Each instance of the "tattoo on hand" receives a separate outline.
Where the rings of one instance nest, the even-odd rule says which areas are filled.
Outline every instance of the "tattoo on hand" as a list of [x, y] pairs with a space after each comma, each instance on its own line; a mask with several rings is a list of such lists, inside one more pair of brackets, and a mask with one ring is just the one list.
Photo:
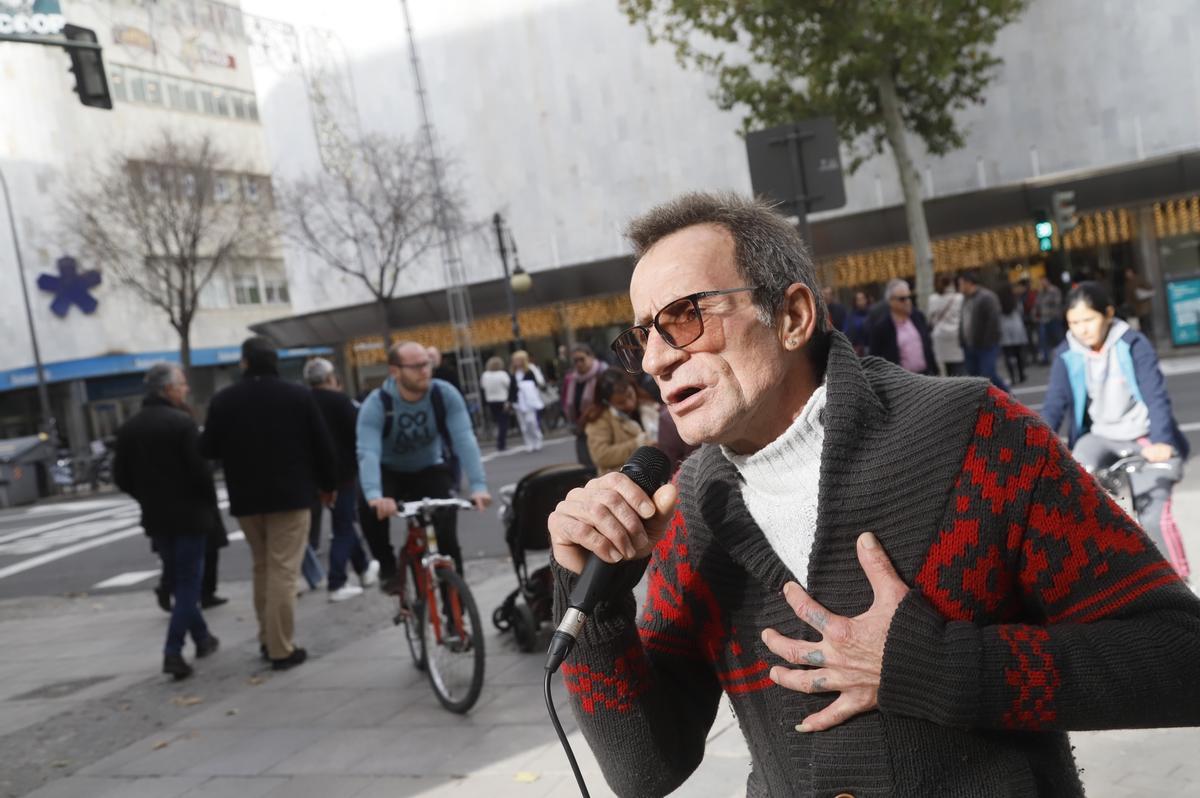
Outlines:
[[826, 681], [825, 677], [819, 677], [813, 680], [811, 688], [813, 692], [824, 692], [825, 690]]
[[828, 620], [827, 614], [822, 610], [814, 608], [807, 611], [806, 614], [808, 623], [819, 631], [823, 630], [827, 626]]
[[804, 657], [805, 663], [816, 666], [823, 666], [825, 663], [825, 656], [823, 652], [819, 650], [814, 650], [807, 653]]

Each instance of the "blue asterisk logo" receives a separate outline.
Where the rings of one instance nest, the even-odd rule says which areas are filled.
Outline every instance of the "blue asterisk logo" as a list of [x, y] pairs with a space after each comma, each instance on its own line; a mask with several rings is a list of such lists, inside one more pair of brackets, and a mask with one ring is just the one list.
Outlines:
[[36, 279], [39, 289], [55, 294], [50, 307], [53, 313], [60, 317], [66, 317], [71, 305], [77, 305], [84, 314], [93, 314], [99, 303], [89, 292], [101, 282], [101, 275], [98, 270], [79, 272], [77, 260], [65, 255], [56, 261], [58, 275], [43, 273]]

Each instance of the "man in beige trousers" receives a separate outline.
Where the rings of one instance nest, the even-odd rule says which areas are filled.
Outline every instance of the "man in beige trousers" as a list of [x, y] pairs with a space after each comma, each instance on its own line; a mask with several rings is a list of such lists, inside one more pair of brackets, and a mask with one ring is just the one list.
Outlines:
[[311, 504], [318, 494], [325, 505], [332, 501], [335, 488], [335, 455], [330, 435], [310, 390], [279, 378], [276, 351], [267, 339], [255, 336], [242, 344], [242, 380], [220, 391], [211, 401], [202, 438], [202, 453], [223, 463], [231, 513], [237, 518], [252, 552], [254, 600], [262, 652], [276, 670], [285, 670], [305, 662], [307, 651], [294, 645], [294, 611], [297, 578], [309, 530]]

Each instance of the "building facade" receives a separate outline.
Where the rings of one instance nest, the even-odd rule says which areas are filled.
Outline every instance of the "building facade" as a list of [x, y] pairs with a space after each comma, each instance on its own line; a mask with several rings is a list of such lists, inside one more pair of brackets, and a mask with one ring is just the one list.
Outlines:
[[[270, 166], [242, 14], [237, 5], [203, 0], [136, 2], [128, 0], [63, 0], [60, 11], [65, 22], [95, 31], [101, 46], [113, 103], [112, 111], [82, 106], [74, 90], [69, 58], [63, 48], [0, 41], [0, 117], [10, 121], [0, 132], [0, 167], [10, 187], [17, 241], [6, 223], [0, 226], [0, 384], [0, 438], [33, 433], [39, 419], [33, 349], [14, 252], [20, 247], [32, 317], [60, 437], [76, 451], [108, 436], [140, 404], [142, 372], [155, 361], [178, 358], [178, 336], [165, 315], [103, 270], [98, 284], [82, 289], [96, 303], [66, 303], [55, 309], [75, 275], [97, 270], [80, 255], [62, 207], [67, 193], [117, 158], [136, 156], [166, 132], [183, 141], [208, 137], [229, 159], [230, 168], [213, 183], [214, 202], [242, 196], [254, 201], [270, 203]], [[281, 248], [275, 242], [217, 272], [203, 292], [191, 332], [193, 389], [201, 403], [236, 374], [239, 344], [254, 323], [293, 312]]]
[[[1000, 33], [994, 52], [1004, 60], [983, 104], [961, 112], [967, 145], [938, 159], [911, 142], [925, 193], [938, 272], [980, 267], [993, 281], [1063, 271], [1106, 279], [1120, 295], [1124, 269], [1131, 266], [1155, 286], [1156, 324], [1167, 330], [1169, 285], [1200, 274], [1200, 190], [1193, 156], [1200, 147], [1200, 20], [1193, 0], [1170, 0], [1134, 8], [1115, 0], [1035, 0], [1021, 19]], [[471, 0], [450, 4], [409, 0], [433, 121], [462, 186], [467, 218], [482, 222], [499, 210], [508, 218], [537, 291], [539, 275], [563, 268], [631, 269], [621, 231], [629, 217], [685, 190], [751, 189], [738, 112], [720, 112], [711, 99], [712, 78], [677, 64], [670, 46], [654, 44], [611, 3], [576, 0], [516, 0], [502, 4]], [[887, 151], [846, 177], [846, 206], [811, 218], [813, 247], [828, 280], [843, 288], [877, 288], [893, 276], [912, 276], [899, 183]], [[344, 69], [357, 103], [348, 126], [404, 134], [417, 130], [418, 117], [403, 21], [396, 3], [370, 3], [343, 23], [311, 17], [281, 0], [246, 0], [257, 13], [287, 17], [299, 26], [333, 24], [345, 50]], [[328, 309], [364, 303], [366, 297], [305, 259], [288, 255], [296, 307], [306, 324], [263, 324], [289, 344], [348, 343], [349, 357], [367, 365], [380, 359], [373, 327], [355, 327], [352, 313]], [[320, 168], [312, 137], [292, 134], [311, 127], [299, 71], [275, 70], [260, 80], [260, 102], [277, 176]], [[618, 294], [581, 294], [517, 299], [547, 345], [577, 335], [570, 318], [591, 325], [597, 342], [629, 318]], [[1074, 190], [1081, 224], [1048, 257], [1038, 249], [1032, 217], [1059, 190]], [[463, 238], [472, 283], [482, 286], [500, 276], [500, 262], [485, 223]], [[493, 303], [475, 307], [480, 345], [503, 348], [509, 337], [508, 308], [498, 294], [480, 289]], [[396, 302], [393, 338], [414, 336], [433, 343], [451, 340], [445, 324]], [[444, 281], [435, 259], [410, 273], [403, 292], [433, 304]], [[586, 291], [585, 280], [568, 283]]]

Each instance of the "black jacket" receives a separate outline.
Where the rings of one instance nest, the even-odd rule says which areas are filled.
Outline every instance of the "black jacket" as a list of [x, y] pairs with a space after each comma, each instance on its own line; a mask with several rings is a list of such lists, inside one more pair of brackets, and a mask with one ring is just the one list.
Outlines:
[[188, 413], [172, 405], [164, 398], [155, 395], [145, 397], [142, 409], [118, 429], [114, 460], [114, 477], [119, 488], [137, 500], [142, 510], [142, 524], [148, 536], [215, 535], [224, 543], [225, 531], [219, 515], [217, 499], [210, 468], [200, 454], [198, 426]]
[[241, 381], [222, 390], [211, 401], [200, 445], [204, 456], [222, 461], [230, 500], [230, 513], [236, 517], [310, 508], [319, 490], [332, 491], [336, 489], [335, 456], [330, 436], [311, 390], [283, 380], [277, 374], [247, 371]]
[[976, 349], [989, 349], [999, 346], [1001, 338], [1000, 325], [1001, 308], [996, 293], [979, 285], [974, 295], [965, 298], [960, 323], [960, 339], [964, 347]]
[[[900, 364], [900, 356], [895, 325], [892, 314], [888, 312], [881, 317], [870, 327], [869, 351], [871, 355], [878, 356], [898, 365]], [[928, 323], [921, 311], [913, 309], [911, 319], [921, 338], [926, 367], [924, 374], [934, 375], [938, 373], [937, 363], [934, 357]]]
[[357, 409], [352, 400], [341, 391], [314, 387], [313, 394], [330, 435], [336, 456], [335, 478], [339, 489], [356, 478], [358, 472], [356, 446]]

